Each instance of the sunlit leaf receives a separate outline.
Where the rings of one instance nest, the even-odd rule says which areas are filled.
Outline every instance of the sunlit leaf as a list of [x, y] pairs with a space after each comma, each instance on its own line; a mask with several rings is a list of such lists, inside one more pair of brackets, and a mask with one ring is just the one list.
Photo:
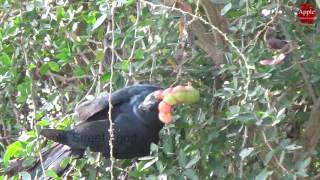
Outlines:
[[3, 65], [6, 66], [11, 66], [12, 64], [12, 60], [9, 55], [4, 52], [3, 52], [0, 57], [0, 63], [1, 61]]
[[46, 170], [46, 176], [49, 177], [57, 179], [58, 177], [58, 176], [54, 170], [50, 169], [48, 170]]
[[137, 59], [143, 59], [144, 57], [144, 50], [142, 49], [137, 49], [134, 53], [134, 58]]
[[4, 153], [3, 160], [4, 165], [7, 166], [9, 163], [9, 159], [10, 161], [11, 157], [13, 157], [19, 153], [21, 153], [22, 152], [24, 148], [22, 143], [19, 141], [17, 141], [13, 143], [8, 146], [6, 152]]
[[56, 16], [58, 21], [59, 21], [64, 18], [66, 18], [66, 14], [64, 8], [61, 6], [58, 7], [56, 13], [57, 11]]
[[190, 168], [194, 165], [199, 161], [201, 157], [199, 153], [198, 153], [194, 155], [193, 156], [190, 161], [189, 161], [185, 167], [186, 168]]
[[108, 16], [108, 14], [107, 13], [103, 13], [105, 14], [101, 14], [103, 15], [99, 17], [96, 21], [92, 28], [92, 31], [96, 31], [94, 30], [101, 26], [104, 21], [105, 21]]
[[49, 67], [51, 71], [58, 72], [60, 71], [60, 65], [57, 63], [53, 61], [49, 61], [51, 62], [48, 62]]
[[254, 150], [254, 148], [253, 147], [249, 147], [249, 148], [242, 149], [239, 155], [243, 161], [243, 159], [244, 159], [251, 154]]
[[229, 3], [225, 5], [222, 9], [220, 15], [223, 16], [232, 8], [232, 3]]
[[101, 81], [104, 82], [105, 82], [110, 80], [110, 74], [111, 73], [108, 72], [104, 73], [101, 77]]
[[102, 61], [104, 58], [104, 53], [103, 49], [98, 49], [95, 54], [96, 56], [96, 60], [98, 61]]

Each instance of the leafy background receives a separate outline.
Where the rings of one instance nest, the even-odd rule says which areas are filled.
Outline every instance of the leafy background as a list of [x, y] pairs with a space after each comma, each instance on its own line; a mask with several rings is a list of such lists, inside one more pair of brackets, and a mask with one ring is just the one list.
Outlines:
[[[124, 0], [111, 2], [101, 1], [43, 1], [39, 0], [29, 1], [0, 0], [0, 163], [0, 172], [4, 172], [10, 160], [25, 157], [24, 166], [30, 166], [38, 156], [41, 149], [51, 145], [38, 135], [39, 130], [45, 127], [70, 128], [73, 110], [76, 104], [82, 100], [91, 98], [103, 91], [108, 91], [111, 82], [114, 90], [136, 83], [151, 83], [167, 87], [171, 85], [190, 83], [201, 92], [201, 101], [195, 105], [175, 107], [174, 123], [167, 126], [161, 131], [161, 143], [152, 146], [151, 156], [138, 160], [117, 160], [113, 172], [119, 178], [128, 179], [275, 179], [318, 178], [320, 165], [319, 146], [320, 133], [318, 129], [320, 122], [319, 78], [320, 72], [319, 54], [320, 50], [318, 20], [312, 25], [301, 24], [296, 17], [300, 4], [305, 1], [229, 0], [148, 1]], [[74, 170], [65, 175], [77, 179], [84, 177], [91, 179], [109, 179], [108, 161], [98, 155], [87, 150], [85, 159], [78, 160], [66, 159], [64, 163], [71, 162]], [[275, 27], [278, 37], [296, 42], [300, 46], [290, 53], [283, 64], [272, 66], [262, 66], [259, 61], [274, 56], [275, 52], [268, 49], [263, 37], [268, 26]], [[49, 169], [47, 177], [61, 178]], [[28, 173], [22, 171], [17, 177], [29, 178]], [[111, 4], [115, 5], [115, 14], [112, 18]], [[320, 7], [314, 1], [314, 7]], [[114, 32], [111, 25], [114, 21]], [[111, 68], [113, 55], [114, 63]]]

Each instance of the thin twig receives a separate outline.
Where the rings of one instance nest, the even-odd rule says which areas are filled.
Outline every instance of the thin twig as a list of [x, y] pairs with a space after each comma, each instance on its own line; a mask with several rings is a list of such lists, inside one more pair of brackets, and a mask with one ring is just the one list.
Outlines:
[[[271, 152], [272, 150], [273, 152], [273, 149], [269, 142], [268, 142], [265, 132], [264, 128], [261, 132], [261, 133], [263, 137], [263, 139], [265, 143]], [[278, 165], [283, 171], [284, 173], [288, 174], [289, 172], [282, 164], [279, 160], [275, 154], [273, 157]]]
[[310, 63], [316, 63], [320, 62], [320, 60], [312, 60], [306, 59], [308, 60], [303, 60], [294, 62], [292, 65], [284, 69], [280, 70], [281, 73], [285, 72], [291, 69], [295, 66], [299, 64]]
[[66, 77], [52, 72], [48, 72], [48, 76], [49, 75], [54, 77], [61, 82], [65, 83], [81, 79], [92, 79], [93, 77], [94, 76], [86, 75], [74, 77]]
[[[129, 73], [128, 75], [129, 77], [126, 82], [126, 86], [128, 84], [130, 79], [131, 79], [133, 73], [132, 72], [132, 60], [134, 56], [134, 54], [136, 47], [137, 41], [140, 41], [140, 39], [137, 39], [137, 28], [134, 28], [134, 40], [133, 45], [131, 50], [130, 55], [128, 59], [129, 63]], [[137, 2], [136, 3], [136, 20], [134, 24], [133, 25], [134, 27], [137, 26], [140, 19], [140, 14], [141, 10], [140, 9], [141, 5], [139, 1]]]
[[85, 99], [88, 95], [92, 93], [93, 89], [95, 86], [97, 82], [97, 78], [95, 77], [91, 86], [85, 95], [86, 96], [82, 96], [84, 97], [78, 102], [76, 106], [77, 106], [83, 102], [84, 100], [85, 102]]
[[[112, 86], [113, 74], [114, 56], [114, 50], [113, 52], [112, 50], [111, 59], [110, 69], [109, 92], [110, 94], [108, 98], [109, 102], [108, 118], [109, 120], [109, 144], [110, 162], [110, 172], [111, 180], [115, 179], [114, 178], [113, 169], [115, 160], [113, 154], [113, 145], [114, 133], [112, 117], [112, 108], [113, 108], [111, 100], [112, 94]], [[109, 0], [109, 4], [111, 7], [111, 30], [112, 36], [111, 49], [113, 50], [115, 41], [114, 43], [115, 38], [114, 33], [115, 25], [114, 21], [115, 9], [116, 1]], [[107, 33], [109, 33], [108, 30]]]
[[[248, 137], [248, 128], [249, 127], [245, 126], [243, 135], [242, 139], [243, 138], [242, 144], [241, 148], [242, 146], [242, 149], [244, 149], [246, 145]], [[239, 175], [241, 179], [243, 176], [243, 172], [244, 162], [242, 158], [241, 160], [239, 169]]]
[[[48, 179], [46, 177], [45, 169], [43, 163], [43, 159], [40, 148], [40, 139], [38, 130], [36, 126], [36, 122], [34, 121], [32, 125], [34, 130], [36, 133], [37, 143], [36, 141], [37, 147], [37, 153], [38, 153], [41, 166], [43, 173], [44, 179]], [[31, 97], [33, 108], [33, 119], [35, 120], [37, 105], [35, 98], [35, 92], [34, 84], [30, 70], [27, 67], [26, 72], [27, 76], [28, 76], [32, 79], [31, 86]], [[28, 65], [29, 64], [28, 59], [27, 52], [23, 45], [22, 48], [26, 65]], [[21, 39], [21, 44], [23, 44], [25, 43], [24, 39]]]
[[[77, 47], [77, 52], [83, 60], [89, 67], [90, 63], [90, 62], [83, 52], [78, 48]], [[97, 75], [93, 67], [91, 66], [90, 65], [90, 70], [93, 75], [93, 76], [97, 76]]]
[[9, 136], [0, 137], [0, 141], [7, 140], [14, 139], [19, 137], [19, 135], [7, 135]]
[[303, 67], [302, 64], [298, 64], [298, 68], [300, 72], [301, 73], [304, 80], [304, 82], [308, 91], [313, 102], [314, 104], [317, 100], [317, 96], [315, 90], [314, 90], [312, 85], [309, 79], [309, 77], [307, 73]]

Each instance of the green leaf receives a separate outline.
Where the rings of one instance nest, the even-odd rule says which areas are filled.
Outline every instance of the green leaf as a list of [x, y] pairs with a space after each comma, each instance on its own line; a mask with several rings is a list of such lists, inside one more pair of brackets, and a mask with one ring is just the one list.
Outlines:
[[76, 76], [82, 76], [86, 74], [86, 72], [83, 68], [76, 66], [73, 70], [73, 75]]
[[187, 159], [184, 151], [182, 150], [180, 150], [179, 153], [178, 158], [179, 166], [181, 167], [185, 167], [187, 163]]
[[51, 170], [53, 169], [50, 169], [46, 170], [46, 176], [49, 177], [57, 179], [58, 177], [58, 176], [55, 171]]
[[95, 59], [98, 61], [102, 61], [104, 58], [104, 53], [103, 49], [97, 49], [95, 55], [96, 55]]
[[63, 62], [67, 62], [67, 61], [70, 57], [70, 53], [69, 49], [65, 47], [66, 48], [61, 48], [58, 54], [54, 56], [56, 57], [54, 58], [56, 58], [63, 61]]
[[30, 63], [28, 66], [28, 70], [32, 70], [38, 67], [33, 63]]
[[22, 143], [19, 141], [17, 141], [13, 143], [8, 146], [6, 151], [3, 157], [3, 162], [6, 167], [8, 166], [10, 158], [13, 157], [19, 153], [21, 153], [22, 152], [24, 148]]
[[239, 155], [243, 161], [247, 156], [249, 156], [254, 150], [254, 148], [252, 147], [248, 147], [250, 148], [246, 148], [241, 151]]
[[158, 152], [158, 150], [159, 148], [157, 144], [151, 143], [150, 150], [153, 152]]
[[37, 120], [41, 119], [45, 114], [45, 113], [46, 112], [40, 111], [36, 113], [35, 118]]
[[65, 8], [61, 6], [57, 8], [56, 15], [58, 21], [61, 21], [61, 19], [66, 18], [66, 14], [64, 9]]
[[141, 169], [141, 171], [142, 171], [149, 168], [151, 166], [157, 161], [158, 161], [158, 157], [155, 158], [145, 164], [144, 165]]
[[235, 114], [239, 114], [240, 110], [240, 106], [234, 105], [233, 105], [229, 107], [229, 109], [232, 115], [233, 114], [234, 115]]
[[161, 161], [157, 161], [156, 164], [156, 166], [159, 172], [162, 173], [165, 169], [165, 168], [162, 162]]
[[1, 61], [3, 65], [6, 66], [11, 66], [12, 64], [12, 60], [9, 55], [4, 52], [3, 52], [0, 57], [0, 63]]
[[137, 59], [143, 59], [144, 57], [144, 50], [142, 49], [137, 49], [134, 53], [134, 58]]
[[267, 169], [265, 169], [259, 173], [255, 178], [255, 180], [267, 180], [268, 177], [273, 174], [273, 171], [267, 171]]
[[135, 170], [136, 171], [130, 171], [128, 175], [131, 177], [138, 178], [142, 176], [143, 174], [143, 172]]
[[231, 2], [227, 4], [222, 8], [220, 15], [223, 16], [232, 8], [232, 3]]
[[143, 27], [152, 25], [152, 21], [149, 19], [146, 18], [144, 19], [139, 22], [139, 26]]
[[48, 73], [49, 69], [49, 65], [47, 64], [43, 64], [40, 68], [40, 74], [42, 75], [46, 75]]
[[58, 72], [60, 71], [60, 65], [57, 63], [53, 61], [49, 61], [51, 62], [48, 62], [49, 67], [51, 71]]
[[294, 174], [301, 177], [308, 177], [308, 174], [303, 170], [299, 170], [299, 171]]
[[311, 157], [308, 157], [308, 158], [302, 161], [300, 161], [297, 163], [297, 167], [299, 170], [303, 170], [308, 167], [311, 162]]
[[173, 152], [172, 137], [171, 136], [167, 136], [166, 139], [166, 141], [165, 141], [163, 146], [164, 150], [164, 152], [168, 153], [166, 154], [171, 154]]
[[264, 162], [264, 164], [266, 167], [272, 158], [274, 154], [274, 153], [273, 149], [272, 151], [269, 151], [265, 157]]
[[256, 118], [253, 114], [249, 113], [242, 113], [237, 116], [235, 118], [239, 121], [245, 124], [248, 123], [252, 122], [256, 120]]
[[135, 4], [136, 0], [127, 0], [126, 2], [126, 6], [130, 6], [134, 4]]
[[201, 158], [200, 154], [198, 153], [194, 155], [193, 155], [192, 159], [189, 161], [185, 167], [186, 168], [190, 168], [198, 162]]
[[128, 60], [123, 60], [121, 63], [121, 68], [124, 72], [128, 72], [129, 70], [130, 61]]
[[108, 16], [107, 12], [106, 14], [105, 12], [103, 15], [98, 18], [92, 28], [92, 31], [96, 31], [94, 30], [96, 29], [105, 21]]
[[44, 119], [42, 120], [38, 122], [37, 121], [37, 125], [42, 127], [46, 127], [50, 125], [50, 123], [48, 119]]
[[95, 167], [91, 166], [90, 165], [87, 169], [88, 172], [89, 170], [89, 176], [86, 177], [87, 180], [96, 180], [97, 179], [96, 175], [97, 177], [97, 169]]
[[17, 86], [18, 94], [18, 96], [16, 98], [17, 102], [20, 103], [25, 103], [30, 94], [31, 86], [31, 82], [30, 80], [26, 80], [26, 81], [22, 83]]
[[190, 169], [188, 169], [184, 171], [183, 174], [184, 175], [189, 179], [194, 180], [198, 180], [199, 178], [196, 174], [194, 170]]
[[101, 77], [101, 81], [103, 82], [105, 82], [109, 81], [111, 76], [109, 72], [104, 73]]
[[64, 158], [60, 164], [60, 167], [63, 169], [67, 167], [71, 160], [71, 157], [68, 157]]

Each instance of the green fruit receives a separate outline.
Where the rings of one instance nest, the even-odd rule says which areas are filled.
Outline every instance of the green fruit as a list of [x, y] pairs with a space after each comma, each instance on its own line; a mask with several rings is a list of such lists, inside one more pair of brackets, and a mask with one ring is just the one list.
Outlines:
[[164, 102], [170, 105], [174, 105], [182, 103], [190, 104], [198, 101], [200, 97], [199, 91], [194, 88], [190, 86], [187, 86], [183, 88], [178, 86], [175, 88], [174, 88], [172, 92], [168, 92], [163, 99]]
[[178, 92], [174, 92], [172, 95], [173, 97], [174, 95], [174, 97], [178, 102], [183, 103], [187, 94], [187, 92], [185, 91], [176, 91]]
[[194, 88], [190, 86], [188, 86], [186, 87], [184, 93], [185, 91], [184, 96], [183, 103], [189, 104], [194, 103], [198, 101], [200, 97], [199, 91]]
[[166, 95], [163, 99], [164, 102], [170, 105], [174, 105], [177, 104], [177, 100], [175, 98], [172, 94], [167, 94], [169, 95]]
[[200, 97], [200, 95], [199, 91], [198, 91], [194, 89], [193, 90], [189, 90], [187, 91], [185, 96], [184, 103], [189, 104], [194, 103], [198, 101]]

